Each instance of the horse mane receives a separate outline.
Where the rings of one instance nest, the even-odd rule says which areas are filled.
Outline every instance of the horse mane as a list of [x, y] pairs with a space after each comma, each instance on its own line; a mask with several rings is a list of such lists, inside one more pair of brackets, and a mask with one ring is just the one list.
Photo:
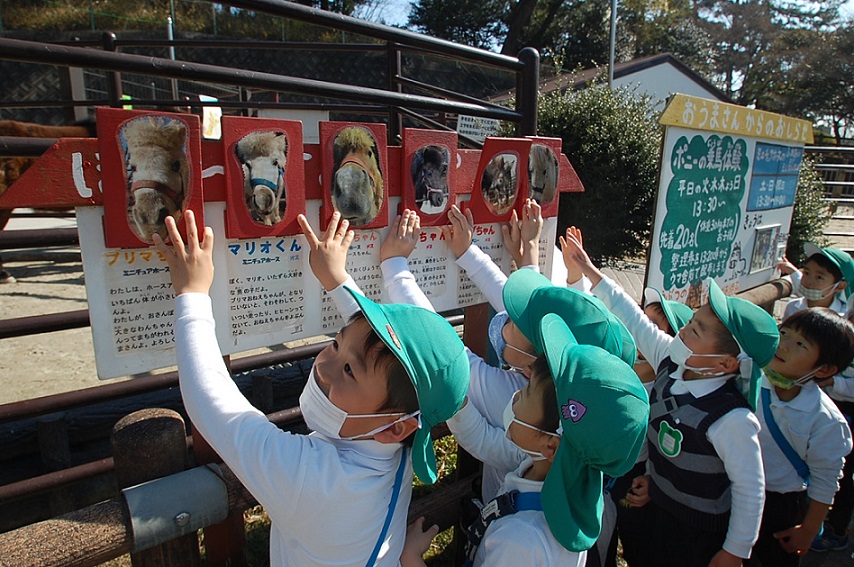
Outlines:
[[186, 125], [179, 120], [162, 121], [154, 117], [144, 117], [129, 121], [123, 128], [124, 135], [129, 149], [148, 146], [156, 146], [172, 151], [181, 151], [184, 145], [186, 134]]
[[345, 128], [339, 132], [334, 141], [333, 154], [333, 170], [337, 170], [343, 160], [350, 152], [363, 153], [371, 153], [373, 157], [373, 164], [381, 177], [382, 173], [379, 162], [377, 144], [371, 132], [365, 128], [353, 126]]
[[258, 156], [270, 156], [279, 153], [287, 155], [287, 138], [283, 132], [252, 132], [240, 139], [235, 146], [235, 155], [240, 159], [251, 159]]

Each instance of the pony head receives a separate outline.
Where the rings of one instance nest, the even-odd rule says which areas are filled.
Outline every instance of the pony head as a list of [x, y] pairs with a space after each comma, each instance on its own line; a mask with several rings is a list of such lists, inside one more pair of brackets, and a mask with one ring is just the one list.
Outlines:
[[450, 153], [447, 148], [434, 145], [428, 145], [420, 149], [414, 154], [411, 166], [411, 174], [415, 191], [415, 199], [419, 207], [423, 209], [427, 201], [434, 207], [443, 207], [449, 193], [447, 177]]
[[130, 121], [123, 126], [121, 134], [126, 144], [125, 158], [128, 198], [128, 219], [131, 226], [143, 241], [151, 243], [153, 234], [158, 233], [164, 240], [168, 237], [165, 225], [165, 218], [170, 215], [178, 222], [182, 214], [182, 210], [189, 181], [189, 168], [185, 148], [187, 133], [186, 125], [179, 120], [157, 116], [145, 116]]
[[558, 161], [556, 155], [550, 147], [540, 144], [531, 145], [528, 164], [528, 171], [530, 184], [531, 198], [540, 203], [548, 204], [554, 200], [556, 193], [558, 170]]
[[352, 126], [343, 129], [336, 137], [333, 144], [333, 168], [331, 194], [333, 207], [353, 225], [358, 226], [368, 224], [378, 215], [383, 203], [383, 179], [379, 164], [377, 144], [371, 132], [365, 128]]
[[492, 158], [485, 168], [481, 181], [482, 192], [488, 207], [494, 215], [503, 215], [511, 209], [515, 201], [516, 195], [516, 189], [515, 168], [516, 160], [515, 156], [507, 154], [499, 154]]
[[285, 179], [285, 171], [287, 152], [287, 138], [283, 132], [252, 132], [240, 139], [235, 146], [235, 155], [243, 167], [244, 177], [244, 198], [253, 221], [270, 227], [282, 220], [286, 206]]

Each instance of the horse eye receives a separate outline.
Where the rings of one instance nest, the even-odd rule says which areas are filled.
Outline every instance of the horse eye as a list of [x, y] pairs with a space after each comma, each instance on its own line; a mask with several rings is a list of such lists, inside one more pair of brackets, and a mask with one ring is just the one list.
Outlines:
[[172, 171], [176, 172], [180, 171], [181, 167], [180, 161], [178, 160], [177, 160], [172, 163], [171, 167]]
[[278, 167], [279, 165], [279, 164], [278, 160], [273, 160], [272, 164], [273, 164], [274, 167]]

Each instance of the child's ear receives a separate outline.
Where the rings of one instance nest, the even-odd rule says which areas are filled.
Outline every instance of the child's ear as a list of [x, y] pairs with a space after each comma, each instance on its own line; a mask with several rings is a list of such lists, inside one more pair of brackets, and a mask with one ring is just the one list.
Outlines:
[[837, 284], [837, 291], [840, 291], [844, 290], [847, 286], [847, 281], [843, 280], [840, 280]]
[[553, 462], [560, 443], [560, 438], [550, 435], [542, 435], [547, 438], [544, 443], [541, 444], [540, 451], [549, 462]]
[[720, 359], [719, 364], [724, 372], [728, 374], [737, 373], [740, 367], [740, 364], [736, 356], [727, 356]]
[[374, 440], [381, 443], [389, 444], [402, 442], [418, 428], [418, 418], [412, 417], [397, 423], [386, 429], [374, 435]]
[[821, 379], [830, 377], [838, 373], [838, 369], [837, 366], [829, 363], [827, 363], [818, 368], [814, 376], [817, 379]]

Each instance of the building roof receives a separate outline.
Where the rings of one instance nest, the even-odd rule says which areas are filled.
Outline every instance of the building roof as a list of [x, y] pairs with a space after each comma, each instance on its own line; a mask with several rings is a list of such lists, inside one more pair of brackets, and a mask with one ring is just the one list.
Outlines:
[[[693, 70], [671, 53], [663, 53], [614, 64], [614, 79], [625, 78], [637, 73], [662, 65], [670, 65], [713, 96], [723, 102], [734, 102], [729, 96]], [[570, 88], [574, 90], [580, 90], [586, 88], [593, 79], [600, 76], [607, 77], [607, 66], [602, 66], [575, 73], [560, 74], [541, 79], [539, 91], [544, 94], [558, 91], [563, 92]], [[516, 91], [506, 91], [490, 99], [494, 102], [500, 102], [510, 99]]]

